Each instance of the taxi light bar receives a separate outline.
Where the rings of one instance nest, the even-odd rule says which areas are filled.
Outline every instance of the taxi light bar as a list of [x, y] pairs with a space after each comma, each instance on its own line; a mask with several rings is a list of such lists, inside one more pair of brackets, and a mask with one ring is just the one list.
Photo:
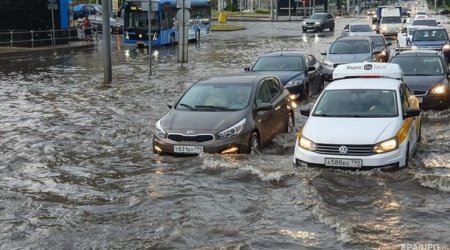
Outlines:
[[403, 79], [403, 72], [399, 65], [391, 63], [385, 63], [367, 62], [365, 63], [354, 63], [338, 65], [333, 73], [333, 80], [351, 78], [384, 78]]

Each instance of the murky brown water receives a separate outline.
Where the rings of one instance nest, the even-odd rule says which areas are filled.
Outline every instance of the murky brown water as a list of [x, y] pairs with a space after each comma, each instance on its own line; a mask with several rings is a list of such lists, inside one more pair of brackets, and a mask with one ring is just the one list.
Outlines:
[[[282, 134], [258, 156], [239, 155], [235, 156], [207, 155], [190, 158], [152, 155], [151, 138], [154, 124], [168, 110], [166, 105], [173, 103], [192, 81], [206, 75], [240, 71], [262, 53], [284, 48], [307, 49], [318, 55], [339, 33], [301, 34], [300, 23], [248, 23], [250, 34], [261, 34], [249, 39], [246, 35], [214, 34], [198, 46], [190, 45], [190, 62], [182, 67], [177, 63], [176, 52], [173, 48], [158, 48], [154, 55], [153, 76], [149, 78], [146, 51], [114, 45], [113, 64], [113, 83], [108, 87], [102, 86], [103, 76], [100, 48], [64, 54], [54, 54], [23, 58], [0, 58], [0, 249], [135, 249], [152, 248], [175, 249], [356, 249], [369, 248], [398, 249], [407, 244], [439, 244], [442, 250], [450, 245], [450, 110], [424, 112], [423, 139], [408, 169], [396, 172], [369, 171], [365, 172], [332, 171], [316, 169], [294, 169], [291, 164], [296, 133]], [[304, 117], [297, 115], [297, 128], [304, 124]], [[274, 29], [272, 33], [263, 35], [266, 29]], [[301, 107], [313, 104], [314, 98]]]

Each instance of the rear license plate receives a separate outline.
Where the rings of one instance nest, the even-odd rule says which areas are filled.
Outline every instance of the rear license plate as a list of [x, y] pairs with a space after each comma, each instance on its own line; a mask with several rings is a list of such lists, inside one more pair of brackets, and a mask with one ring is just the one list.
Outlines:
[[174, 146], [174, 151], [175, 153], [188, 154], [196, 154], [203, 153], [203, 146]]
[[423, 98], [421, 97], [417, 97], [419, 104], [423, 102]]
[[362, 160], [360, 159], [342, 159], [330, 158], [326, 158], [325, 161], [325, 166], [338, 167], [358, 168], [362, 167]]

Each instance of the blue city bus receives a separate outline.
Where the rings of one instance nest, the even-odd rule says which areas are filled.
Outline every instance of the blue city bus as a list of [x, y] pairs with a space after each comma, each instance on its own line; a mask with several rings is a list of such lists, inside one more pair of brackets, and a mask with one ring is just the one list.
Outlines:
[[[152, 0], [151, 13], [151, 29], [152, 45], [172, 45], [178, 43], [178, 33], [176, 16], [178, 9], [176, 5], [176, 0]], [[148, 11], [149, 7], [148, 0], [127, 0], [123, 2], [124, 36], [124, 44], [131, 44], [139, 46], [141, 45], [148, 46]], [[199, 42], [201, 37], [209, 35], [211, 28], [211, 5], [210, 0], [191, 0], [190, 17], [188, 28], [188, 39]]]

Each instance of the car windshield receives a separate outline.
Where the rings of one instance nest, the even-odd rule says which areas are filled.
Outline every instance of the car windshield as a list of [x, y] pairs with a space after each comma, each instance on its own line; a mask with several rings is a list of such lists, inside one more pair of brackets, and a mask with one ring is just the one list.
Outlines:
[[401, 17], [399, 16], [384, 16], [386, 17], [382, 17], [381, 23], [385, 24], [400, 23], [401, 23]]
[[351, 25], [350, 28], [350, 32], [371, 32], [373, 31], [371, 27], [368, 25]]
[[265, 56], [263, 57], [262, 57], [257, 61], [253, 67], [252, 71], [302, 71], [303, 69], [302, 57], [300, 56]]
[[375, 46], [384, 46], [385, 44], [384, 40], [382, 36], [372, 36], [370, 37], [372, 41], [373, 41]]
[[416, 28], [409, 28], [409, 35], [413, 36], [415, 31], [418, 29]]
[[370, 53], [370, 49], [368, 41], [358, 40], [350, 40], [346, 41], [337, 41], [333, 43], [330, 49], [330, 54], [363, 54]]
[[444, 69], [440, 57], [436, 56], [397, 56], [392, 59], [392, 63], [397, 63], [401, 67], [403, 71], [405, 76], [424, 76], [431, 75], [429, 76], [440, 75], [444, 75]]
[[310, 19], [320, 19], [318, 20], [324, 19], [327, 14], [314, 14], [310, 16]]
[[398, 113], [396, 93], [394, 90], [372, 89], [342, 89], [338, 90], [326, 90], [318, 101], [312, 116], [331, 117], [360, 117], [362, 118], [397, 117]]
[[175, 109], [179, 110], [200, 111], [232, 111], [241, 110], [247, 107], [250, 102], [250, 99], [252, 91], [252, 85], [248, 84], [234, 84], [226, 83], [228, 84], [216, 83], [200, 83], [192, 86], [183, 96], [176, 105]]
[[443, 30], [421, 30], [419, 29], [414, 32], [413, 41], [439, 41], [448, 40], [448, 36], [446, 30], [442, 29]]
[[430, 26], [437, 26], [437, 24], [436, 20], [416, 19], [418, 20], [414, 20], [413, 25]]

